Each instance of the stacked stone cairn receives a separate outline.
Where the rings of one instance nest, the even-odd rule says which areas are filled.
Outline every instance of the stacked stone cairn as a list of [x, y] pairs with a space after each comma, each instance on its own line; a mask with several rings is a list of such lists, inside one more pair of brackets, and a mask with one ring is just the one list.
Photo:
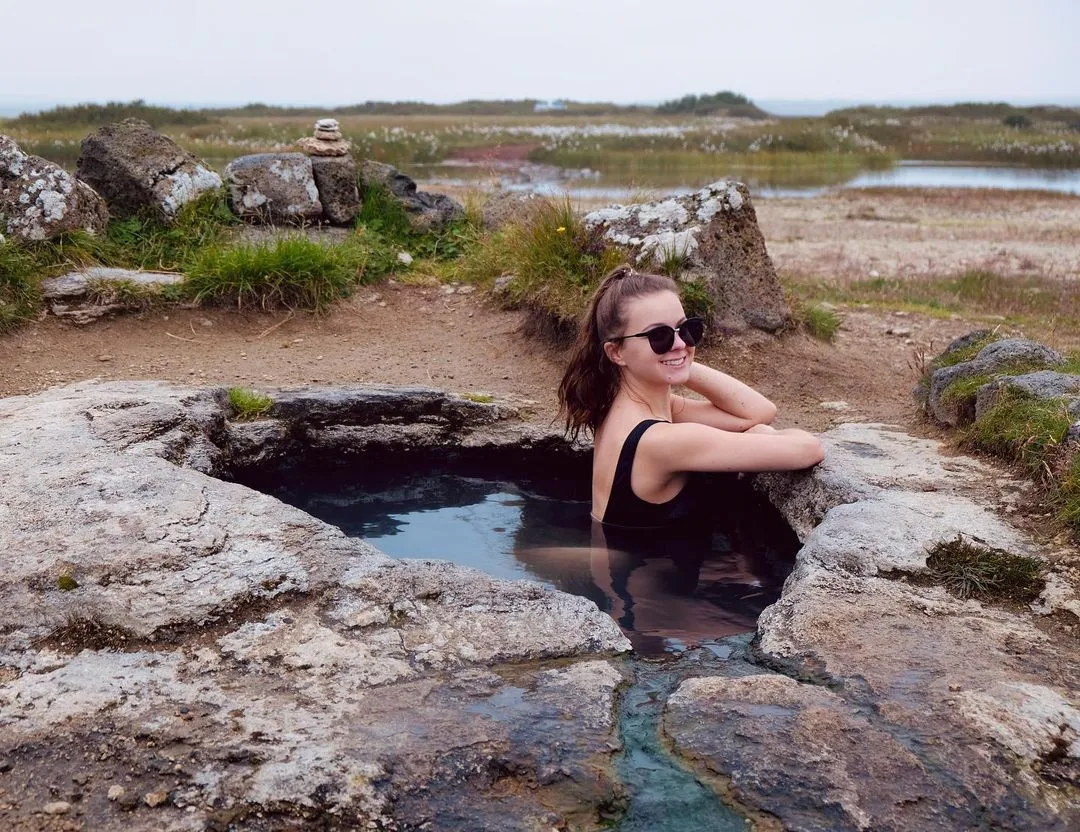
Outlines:
[[356, 164], [351, 155], [351, 143], [343, 139], [337, 120], [321, 119], [316, 122], [314, 135], [297, 141], [297, 146], [304, 152], [263, 153], [238, 157], [225, 168], [231, 208], [241, 218], [260, 223], [303, 223], [324, 221], [337, 225], [350, 225], [359, 213], [361, 205], [357, 182]]
[[352, 143], [342, 137], [338, 120], [328, 118], [317, 120], [313, 137], [304, 137], [297, 142], [298, 147], [310, 158], [315, 182], [327, 222], [338, 225], [346, 225], [353, 222], [361, 210], [361, 202], [358, 186], [356, 165], [351, 153]]

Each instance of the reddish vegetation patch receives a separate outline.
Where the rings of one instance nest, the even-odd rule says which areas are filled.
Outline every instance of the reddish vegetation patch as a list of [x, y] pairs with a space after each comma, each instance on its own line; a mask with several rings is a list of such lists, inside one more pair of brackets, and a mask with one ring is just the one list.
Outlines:
[[446, 160], [447, 163], [460, 162], [523, 162], [528, 160], [529, 154], [541, 145], [535, 142], [522, 144], [502, 144], [490, 146], [461, 148], [455, 151], [453, 157]]

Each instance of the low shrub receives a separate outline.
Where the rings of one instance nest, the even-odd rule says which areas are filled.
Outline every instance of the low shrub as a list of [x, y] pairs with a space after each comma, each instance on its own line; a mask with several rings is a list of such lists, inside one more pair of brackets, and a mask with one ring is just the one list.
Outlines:
[[684, 312], [689, 317], [699, 317], [708, 322], [711, 318], [715, 304], [704, 282], [697, 280], [684, 280], [678, 282], [680, 297]]

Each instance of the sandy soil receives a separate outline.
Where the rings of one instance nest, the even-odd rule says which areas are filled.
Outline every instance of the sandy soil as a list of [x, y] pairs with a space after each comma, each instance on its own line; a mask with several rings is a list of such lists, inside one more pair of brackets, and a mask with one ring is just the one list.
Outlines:
[[948, 276], [979, 267], [1005, 275], [1021, 273], [1059, 279], [1080, 280], [1080, 197], [1028, 191], [1020, 192], [971, 189], [873, 189], [837, 191], [812, 199], [792, 198], [755, 201], [759, 222], [777, 268], [795, 275], [837, 278], [900, 277], [915, 275]]

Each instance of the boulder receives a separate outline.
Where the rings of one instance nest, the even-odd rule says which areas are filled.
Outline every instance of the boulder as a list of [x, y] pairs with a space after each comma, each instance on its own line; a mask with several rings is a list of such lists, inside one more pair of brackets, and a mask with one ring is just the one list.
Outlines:
[[311, 162], [313, 175], [326, 220], [335, 225], [347, 225], [352, 223], [359, 214], [362, 206], [359, 195], [356, 163], [350, 155], [343, 156], [311, 156]]
[[108, 221], [108, 210], [104, 201], [90, 186], [71, 175], [59, 166], [40, 157], [24, 153], [10, 137], [0, 135], [0, 229], [17, 239], [31, 241], [45, 240], [60, 234], [76, 231], [98, 234], [104, 232]]
[[625, 249], [630, 260], [643, 270], [679, 269], [681, 280], [702, 282], [714, 304], [713, 325], [728, 332], [755, 328], [775, 333], [790, 321], [791, 313], [769, 257], [747, 187], [743, 183], [719, 181], [686, 196], [649, 203], [606, 207], [586, 214], [583, 220], [588, 227], [602, 230], [604, 238]]
[[1064, 357], [1046, 346], [1024, 339], [1011, 338], [992, 342], [984, 347], [971, 359], [934, 370], [931, 376], [926, 402], [929, 413], [939, 422], [953, 426], [969, 424], [976, 418], [976, 389], [965, 395], [959, 395], [949, 388], [958, 382], [981, 376], [989, 376], [1042, 367], [1052, 367], [1064, 363]]
[[314, 177], [311, 159], [302, 153], [265, 153], [242, 156], [232, 161], [225, 169], [225, 179], [228, 185], [230, 205], [239, 217], [265, 222], [299, 223], [320, 220], [323, 209]]
[[462, 205], [448, 196], [419, 191], [413, 180], [391, 165], [368, 160], [361, 163], [360, 180], [363, 188], [382, 187], [403, 207], [407, 214], [413, 230], [419, 232], [436, 231], [465, 218], [465, 212]]
[[142, 120], [131, 118], [98, 129], [83, 140], [77, 167], [77, 176], [92, 185], [105, 199], [114, 215], [123, 217], [150, 212], [166, 220], [174, 217], [180, 208], [205, 193], [217, 190], [222, 186], [221, 177], [207, 165]]

